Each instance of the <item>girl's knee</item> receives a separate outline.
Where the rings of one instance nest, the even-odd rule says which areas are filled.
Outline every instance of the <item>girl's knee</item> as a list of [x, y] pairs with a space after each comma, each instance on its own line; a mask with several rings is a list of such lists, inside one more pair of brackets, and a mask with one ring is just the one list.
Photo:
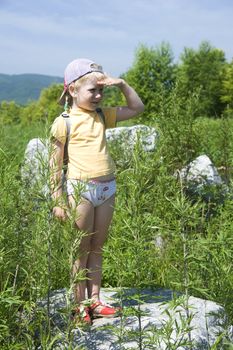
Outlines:
[[90, 253], [98, 255], [102, 255], [103, 251], [103, 245], [95, 245], [91, 244], [90, 249]]
[[79, 251], [79, 255], [81, 256], [85, 256], [89, 254], [91, 250], [91, 246], [92, 245], [88, 244], [83, 245], [85, 244], [81, 245], [80, 244]]

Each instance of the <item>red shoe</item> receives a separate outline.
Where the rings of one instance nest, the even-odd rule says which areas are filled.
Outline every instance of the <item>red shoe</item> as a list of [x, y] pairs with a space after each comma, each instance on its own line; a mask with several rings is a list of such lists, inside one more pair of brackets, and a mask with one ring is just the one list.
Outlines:
[[71, 318], [74, 323], [78, 325], [92, 325], [92, 320], [90, 314], [90, 308], [85, 306], [81, 304], [81, 305], [73, 310], [72, 311]]
[[94, 318], [105, 317], [110, 318], [119, 316], [121, 312], [121, 308], [118, 307], [116, 308], [109, 305], [103, 304], [103, 303], [99, 301], [94, 303], [90, 306], [90, 308], [91, 316]]

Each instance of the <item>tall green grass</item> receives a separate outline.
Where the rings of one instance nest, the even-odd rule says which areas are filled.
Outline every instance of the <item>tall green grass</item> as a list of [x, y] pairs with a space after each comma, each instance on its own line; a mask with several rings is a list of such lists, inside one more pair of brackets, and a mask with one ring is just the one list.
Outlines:
[[[161, 114], [151, 119], [150, 124], [160, 130], [160, 138], [155, 151], [147, 153], [143, 151], [140, 144], [136, 145], [130, 156], [126, 156], [119, 147], [111, 146], [111, 152], [117, 164], [117, 195], [115, 212], [108, 239], [104, 248], [103, 285], [115, 287], [166, 287], [191, 295], [211, 299], [223, 305], [227, 311], [229, 322], [233, 323], [232, 304], [233, 275], [232, 200], [231, 190], [232, 174], [232, 121], [228, 116], [218, 120], [196, 119], [196, 96], [191, 96], [184, 107], [184, 102], [175, 94], [167, 101], [162, 101]], [[0, 205], [1, 211], [0, 228], [0, 344], [2, 349], [32, 349], [35, 344], [35, 331], [38, 327], [38, 319], [42, 319], [49, 324], [46, 314], [34, 318], [36, 302], [41, 298], [47, 298], [50, 291], [70, 286], [70, 270], [80, 235], [73, 227], [72, 222], [62, 223], [51, 218], [51, 202], [45, 198], [38, 199], [35, 188], [22, 187], [20, 171], [26, 144], [33, 137], [47, 138], [48, 127], [44, 125], [35, 124], [27, 127], [2, 125], [0, 132]], [[207, 154], [220, 169], [229, 186], [229, 195], [223, 203], [215, 203], [215, 196], [210, 197], [212, 201], [207, 202], [201, 197], [191, 198], [186, 191], [186, 184], [173, 173], [202, 153]], [[44, 328], [41, 332], [40, 342], [51, 343], [53, 338], [49, 331]]]

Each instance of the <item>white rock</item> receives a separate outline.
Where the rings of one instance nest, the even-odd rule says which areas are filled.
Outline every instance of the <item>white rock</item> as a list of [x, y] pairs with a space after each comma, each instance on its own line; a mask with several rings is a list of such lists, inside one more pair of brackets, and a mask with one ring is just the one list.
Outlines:
[[[140, 325], [143, 335], [144, 349], [147, 349], [145, 342], [154, 332], [158, 339], [158, 345], [155, 337], [152, 343], [154, 347], [148, 347], [148, 349], [164, 350], [166, 348], [164, 335], [159, 334], [159, 330], [165, 329], [169, 324], [172, 327], [171, 340], [174, 343], [183, 337], [188, 339], [188, 333], [182, 323], [187, 317], [187, 313], [181, 304], [177, 306], [177, 303], [174, 298], [174, 292], [170, 290], [160, 289], [153, 291], [149, 289], [140, 290], [140, 298], [142, 303], [140, 307], [142, 313], [139, 325], [139, 318], [135, 316], [119, 317], [111, 319], [96, 319], [90, 329], [90, 330], [83, 334], [77, 329], [73, 329], [73, 347], [78, 346], [83, 346], [87, 349], [92, 350], [96, 349], [101, 350], [113, 350], [138, 348], [139, 335], [138, 331]], [[219, 334], [224, 331], [224, 309], [219, 305], [211, 301], [193, 297], [189, 297], [188, 302], [191, 319], [191, 330], [190, 335], [193, 345], [192, 350], [207, 350], [214, 344], [217, 339]], [[66, 325], [62, 321], [62, 317], [59, 317], [59, 310], [66, 307], [67, 296], [65, 290], [55, 291], [50, 298], [50, 304], [51, 316], [55, 325], [60, 331], [61, 337], [65, 329]], [[139, 292], [135, 289], [122, 289], [123, 296], [122, 300], [123, 306], [138, 309], [138, 303], [134, 296]], [[112, 289], [113, 290], [102, 289], [101, 294], [101, 299], [109, 304], [114, 304], [119, 303], [119, 291]], [[61, 340], [58, 349], [66, 349], [65, 342]], [[180, 345], [177, 349], [183, 350], [188, 348]], [[40, 305], [46, 307], [46, 299]], [[122, 343], [120, 348], [119, 341], [120, 335]], [[173, 307], [169, 304], [173, 299]], [[136, 332], [132, 339], [132, 331]], [[131, 332], [131, 338], [129, 338], [129, 332]], [[179, 333], [179, 329], [184, 331]]]
[[48, 165], [49, 148], [48, 141], [37, 138], [33, 138], [35, 139], [30, 140], [26, 147], [23, 164], [21, 168], [21, 175], [22, 179], [26, 186], [32, 188], [36, 188], [38, 192], [40, 192], [44, 195], [48, 195], [49, 191], [48, 181], [49, 163]]
[[158, 135], [157, 131], [153, 128], [145, 125], [134, 125], [136, 126], [128, 127], [118, 127], [111, 129], [106, 129], [106, 138], [108, 142], [118, 142], [122, 144], [125, 148], [125, 146], [132, 150], [135, 145], [138, 141], [142, 146], [143, 150], [147, 152], [155, 150], [156, 144], [157, 138], [158, 140]]
[[181, 170], [179, 173], [181, 177], [182, 178], [189, 182], [195, 182], [200, 184], [219, 185], [223, 184], [223, 182], [216, 168], [213, 164], [209, 157], [206, 155], [201, 155]]

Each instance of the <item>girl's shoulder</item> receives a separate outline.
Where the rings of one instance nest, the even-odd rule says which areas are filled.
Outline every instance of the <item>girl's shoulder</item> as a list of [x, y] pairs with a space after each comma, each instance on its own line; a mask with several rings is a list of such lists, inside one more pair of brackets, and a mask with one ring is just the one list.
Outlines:
[[62, 143], [65, 144], [66, 140], [67, 129], [66, 122], [64, 116], [60, 115], [59, 116], [55, 118], [51, 127], [51, 132], [50, 130], [51, 137], [52, 137], [58, 140]]
[[65, 123], [65, 118], [69, 118], [69, 114], [68, 114], [64, 112], [62, 113], [58, 116], [55, 118], [53, 123]]

